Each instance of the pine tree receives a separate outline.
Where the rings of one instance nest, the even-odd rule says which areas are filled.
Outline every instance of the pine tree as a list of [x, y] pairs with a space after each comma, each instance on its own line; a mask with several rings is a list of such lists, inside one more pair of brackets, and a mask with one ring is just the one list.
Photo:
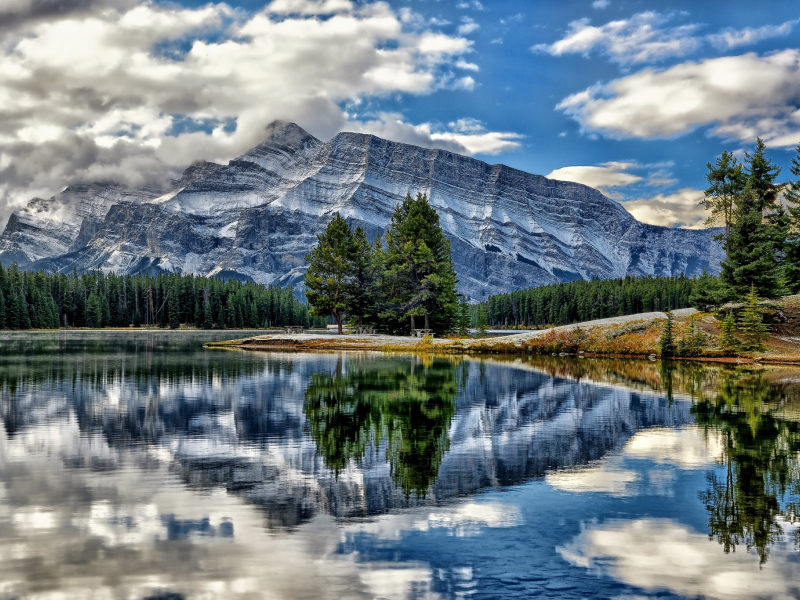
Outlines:
[[312, 314], [319, 316], [333, 316], [338, 327], [338, 333], [342, 334], [343, 319], [347, 306], [347, 287], [350, 268], [348, 259], [352, 246], [352, 232], [346, 221], [337, 212], [322, 234], [317, 235], [318, 241], [317, 246], [305, 258], [309, 265], [305, 278], [306, 290], [306, 297], [312, 308]]
[[789, 215], [788, 219], [789, 223], [785, 248], [784, 269], [785, 283], [788, 290], [794, 294], [800, 293], [800, 143], [795, 147], [795, 156], [792, 157], [790, 171], [798, 180], [789, 180], [786, 184], [785, 198], [789, 205], [788, 211]]
[[766, 204], [775, 202], [784, 185], [776, 183], [777, 178], [781, 172], [781, 168], [774, 164], [766, 155], [766, 146], [759, 136], [753, 154], [745, 153], [745, 162], [747, 166], [747, 180], [746, 187], [752, 190], [760, 201], [759, 210], [763, 210]]
[[102, 328], [102, 308], [99, 297], [94, 291], [89, 294], [86, 304], [86, 323], [87, 327]]
[[169, 327], [172, 329], [177, 329], [180, 327], [179, 304], [179, 300], [177, 286], [173, 285], [168, 292], [169, 296], [167, 301], [168, 303], [168, 311]]
[[781, 294], [780, 276], [774, 250], [775, 241], [770, 227], [763, 222], [761, 207], [762, 200], [753, 189], [748, 188], [737, 200], [734, 224], [731, 229], [729, 258], [722, 263], [721, 279], [728, 290], [729, 298], [740, 299], [746, 296], [752, 286], [761, 297], [773, 298]]
[[732, 311], [729, 311], [722, 324], [719, 344], [723, 352], [727, 354], [735, 354], [741, 344], [736, 334], [737, 325]]
[[478, 307], [476, 327], [481, 337], [486, 336], [487, 326], [487, 317], [483, 302]]
[[693, 307], [703, 312], [715, 309], [723, 303], [724, 291], [719, 278], [709, 274], [706, 269], [694, 283], [691, 294], [689, 297], [689, 304]]
[[769, 329], [763, 322], [763, 317], [758, 305], [758, 298], [755, 287], [753, 285], [746, 299], [745, 306], [740, 317], [739, 322], [738, 332], [744, 347], [749, 350], [760, 351], [764, 349], [764, 343], [769, 335]]
[[347, 314], [357, 319], [358, 327], [364, 326], [365, 318], [373, 320], [378, 308], [376, 298], [379, 262], [372, 246], [367, 240], [366, 233], [362, 227], [358, 226], [350, 237], [347, 254], [346, 310]]
[[666, 313], [667, 319], [662, 327], [661, 334], [659, 341], [659, 350], [662, 357], [669, 357], [674, 355], [676, 349], [674, 339], [674, 321], [672, 312], [669, 309]]
[[384, 316], [393, 320], [399, 325], [405, 320], [412, 329], [418, 327], [417, 318], [422, 320], [425, 329], [431, 329], [440, 333], [452, 330], [456, 324], [458, 305], [456, 286], [457, 281], [453, 265], [450, 245], [441, 228], [438, 213], [429, 203], [426, 195], [419, 194], [413, 199], [409, 193], [403, 202], [396, 207], [386, 237], [387, 246], [384, 291], [389, 306]]
[[745, 184], [745, 180], [741, 165], [737, 164], [737, 160], [729, 151], [723, 151], [722, 155], [716, 159], [715, 164], [707, 163], [707, 172], [706, 176], [709, 186], [705, 191], [703, 200], [698, 203], [711, 213], [705, 223], [706, 227], [724, 226], [724, 232], [714, 238], [722, 242], [728, 257], [730, 232], [733, 217], [736, 197], [740, 194]]
[[689, 321], [684, 330], [685, 346], [685, 355], [690, 356], [700, 356], [706, 344], [706, 336], [702, 329], [698, 323], [695, 316], [691, 316]]
[[458, 334], [464, 336], [468, 336], [471, 322], [471, 317], [468, 303], [463, 295], [459, 295], [459, 300]]

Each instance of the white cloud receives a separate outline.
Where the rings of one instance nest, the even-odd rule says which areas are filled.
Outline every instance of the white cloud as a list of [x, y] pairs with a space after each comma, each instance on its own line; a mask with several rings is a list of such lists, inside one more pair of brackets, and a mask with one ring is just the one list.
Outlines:
[[460, 35], [466, 35], [475, 31], [480, 28], [479, 24], [469, 17], [462, 17], [462, 24], [457, 29], [457, 33]]
[[482, 123], [474, 119], [463, 119], [449, 123], [446, 128], [427, 123], [415, 125], [406, 123], [402, 115], [395, 113], [381, 113], [370, 120], [348, 120], [348, 128], [352, 130], [375, 135], [385, 138], [429, 148], [440, 148], [461, 154], [481, 154], [494, 155], [518, 149], [523, 135], [509, 132], [488, 132]]
[[353, 4], [348, 0], [274, 0], [267, 8], [268, 12], [279, 14], [320, 15], [332, 14], [352, 10]]
[[[766, 39], [788, 35], [800, 20], [789, 21], [779, 25], [767, 25], [757, 28], [748, 27], [738, 30], [731, 28], [724, 29], [715, 34], [697, 35], [701, 26], [697, 24], [667, 26], [668, 22], [685, 13], [661, 13], [654, 11], [647, 11], [633, 15], [627, 19], [615, 20], [599, 26], [590, 25], [590, 19], [585, 18], [571, 22], [565, 37], [551, 44], [537, 44], [530, 49], [535, 52], [542, 52], [557, 56], [568, 54], [581, 54], [587, 57], [594, 51], [619, 64], [627, 66], [639, 63], [656, 62], [669, 58], [682, 57], [694, 52], [708, 42], [718, 49], [727, 50], [737, 46], [753, 44]], [[600, 0], [592, 5], [596, 8], [605, 8], [609, 3], [605, 0]]]
[[592, 4], [593, 8], [598, 9], [604, 9], [608, 7], [610, 3], [609, 0], [595, 0]]
[[749, 27], [739, 30], [728, 28], [722, 30], [718, 33], [707, 36], [707, 38], [715, 47], [725, 50], [739, 46], [753, 44], [765, 39], [788, 35], [792, 30], [794, 26], [798, 24], [800, 20], [788, 21], [780, 25], [767, 25], [756, 28]]
[[667, 28], [663, 27], [673, 16], [652, 11], [635, 14], [629, 19], [613, 21], [601, 26], [592, 26], [587, 18], [571, 22], [566, 36], [553, 44], [539, 44], [530, 48], [536, 52], [544, 52], [556, 56], [577, 53], [588, 56], [590, 52], [595, 51], [607, 56], [613, 61], [622, 64], [629, 64], [655, 61], [671, 57], [682, 56], [697, 49], [702, 42], [694, 35], [699, 26], [693, 24]]
[[557, 107], [580, 122], [584, 131], [599, 132], [618, 137], [668, 137], [684, 133], [702, 125], [713, 124], [712, 133], [725, 138], [751, 141], [760, 135], [770, 146], [793, 146], [800, 142], [800, 50], [789, 49], [764, 56], [751, 53], [743, 55], [708, 59], [698, 62], [686, 62], [664, 70], [646, 69], [603, 85], [597, 85], [565, 98]]
[[799, 589], [796, 582], [799, 574], [792, 534], [796, 526], [782, 523], [786, 536], [771, 548], [769, 561], [764, 568], [760, 566], [758, 557], [742, 548], [727, 555], [715, 540], [710, 540], [706, 532], [697, 532], [684, 525], [668, 519], [640, 519], [629, 521], [613, 521], [590, 526], [566, 546], [557, 548], [560, 555], [574, 565], [586, 568], [598, 575], [611, 577], [625, 584], [648, 591], [667, 590], [681, 596], [707, 598], [711, 600], [743, 600], [755, 597], [772, 599], [797, 597]]
[[704, 191], [690, 188], [684, 188], [675, 193], [669, 194], [658, 194], [650, 198], [623, 201], [621, 205], [638, 220], [645, 223], [670, 227], [677, 226], [692, 229], [702, 229], [708, 214], [698, 203], [704, 196]]
[[[383, 3], [352, 3], [347, 0], [275, 0], [261, 12], [248, 17], [220, 3], [192, 9], [146, 3], [127, 8], [124, 0], [113, 0], [116, 9], [108, 10], [112, 0], [71, 0], [79, 9], [46, 19], [30, 18], [10, 34], [0, 36], [0, 207], [28, 200], [33, 194], [47, 196], [78, 180], [115, 179], [133, 185], [164, 180], [197, 159], [225, 161], [258, 143], [266, 124], [277, 118], [295, 121], [323, 140], [344, 129], [397, 128], [393, 120], [349, 121], [340, 104], [393, 94], [427, 94], [443, 88], [473, 90], [474, 79], [453, 75], [452, 68], [477, 69], [463, 58], [472, 51], [472, 41], [436, 32]], [[514, 134], [490, 132], [471, 134], [435, 130], [430, 124], [403, 128], [426, 145], [447, 145], [462, 152], [498, 152], [516, 147]]]
[[614, 188], [625, 187], [641, 181], [642, 177], [624, 171], [635, 165], [631, 163], [620, 163], [607, 163], [601, 166], [575, 166], [563, 167], [550, 172], [546, 177], [552, 179], [580, 183], [599, 190], [610, 197], [620, 197], [609, 190]]
[[[714, 467], [722, 455], [722, 441], [718, 435], [708, 434], [698, 428], [687, 427], [679, 429], [665, 428], [655, 428], [637, 432], [626, 444], [621, 453], [610, 455], [588, 466], [568, 469], [547, 473], [545, 481], [554, 488], [575, 493], [602, 493], [614, 496], [631, 496], [645, 494], [671, 495], [674, 472], [667, 467], [677, 467], [683, 470], [700, 470]], [[645, 460], [647, 463], [632, 463], [627, 459]]]

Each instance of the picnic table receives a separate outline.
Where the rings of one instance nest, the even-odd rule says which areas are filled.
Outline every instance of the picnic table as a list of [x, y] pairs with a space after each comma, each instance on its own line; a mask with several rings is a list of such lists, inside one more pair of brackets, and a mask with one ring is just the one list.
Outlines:
[[411, 337], [423, 338], [427, 335], [434, 336], [433, 329], [411, 329]]
[[358, 335], [369, 334], [375, 334], [375, 327], [373, 326], [359, 326], [361, 327], [356, 327], [355, 333]]
[[304, 326], [285, 326], [284, 329], [286, 334], [301, 334], [304, 332], [305, 328]]

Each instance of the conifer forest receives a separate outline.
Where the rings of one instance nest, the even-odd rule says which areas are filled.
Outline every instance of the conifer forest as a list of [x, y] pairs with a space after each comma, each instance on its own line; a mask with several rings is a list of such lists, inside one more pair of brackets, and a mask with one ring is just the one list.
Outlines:
[[325, 325], [327, 320], [309, 317], [308, 307], [297, 300], [291, 287], [266, 286], [248, 282], [163, 273], [156, 276], [138, 274], [121, 276], [99, 272], [62, 274], [23, 271], [12, 265], [7, 269], [0, 265], [0, 329], [50, 329], [62, 327], [88, 327], [92, 328], [142, 326], [178, 328], [182, 324], [205, 329], [254, 328], [289, 325]]

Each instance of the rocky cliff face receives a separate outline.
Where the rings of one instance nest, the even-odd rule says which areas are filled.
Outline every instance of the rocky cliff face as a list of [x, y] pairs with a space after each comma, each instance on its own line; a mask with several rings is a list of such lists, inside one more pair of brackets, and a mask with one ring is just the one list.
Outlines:
[[269, 126], [265, 142], [224, 166], [204, 163], [191, 167], [166, 195], [99, 185], [97, 190], [70, 188], [50, 201], [35, 200], [25, 209], [13, 214], [0, 241], [0, 258], [5, 264], [15, 260], [28, 268], [101, 269], [124, 273], [165, 270], [204, 275], [232, 276], [264, 283], [302, 286], [306, 254], [336, 210], [373, 236], [387, 227], [394, 207], [408, 193], [426, 192], [440, 214], [442, 226], [450, 239], [461, 291], [476, 301], [494, 293], [579, 278], [688, 274], [717, 269], [723, 253], [709, 232], [656, 227], [637, 222], [623, 207], [590, 187], [555, 180], [439, 150], [429, 150], [361, 134], [343, 133], [324, 144], [294, 124], [276, 122]]

